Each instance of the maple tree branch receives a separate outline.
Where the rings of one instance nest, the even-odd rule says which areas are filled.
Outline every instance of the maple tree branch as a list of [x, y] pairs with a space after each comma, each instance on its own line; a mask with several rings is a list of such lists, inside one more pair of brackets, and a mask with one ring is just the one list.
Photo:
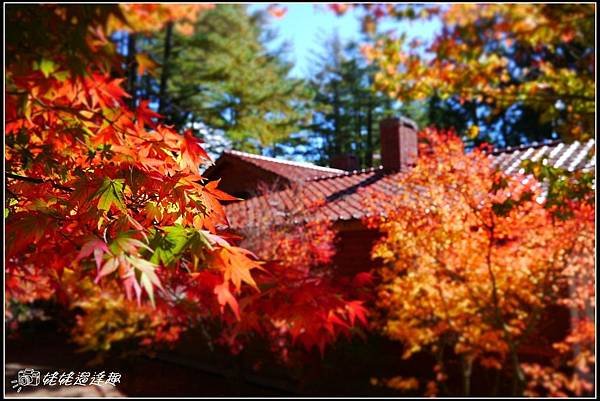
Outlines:
[[48, 182], [55, 188], [63, 190], [63, 191], [72, 192], [75, 190], [69, 187], [58, 184], [50, 180], [46, 180], [39, 178], [29, 177], [11, 173], [6, 173], [6, 177], [13, 179], [33, 183], [40, 184]]
[[[440, 372], [445, 374], [446, 371], [444, 361], [444, 345], [442, 344], [443, 345], [439, 347], [439, 352], [435, 353], [436, 362], [440, 369]], [[442, 389], [442, 391], [446, 394], [450, 394], [450, 392], [445, 380], [441, 380], [443, 381], [438, 381], [438, 383]]]
[[489, 235], [489, 239], [486, 257], [486, 262], [489, 276], [492, 286], [492, 301], [494, 305], [494, 310], [497, 324], [502, 331], [505, 340], [509, 348], [514, 371], [513, 386], [513, 395], [519, 395], [522, 391], [523, 384], [525, 380], [524, 374], [520, 366], [519, 358], [517, 352], [517, 348], [513, 338], [507, 329], [505, 320], [502, 317], [498, 293], [497, 281], [492, 266], [492, 256], [493, 244], [495, 236], [495, 224], [493, 216], [491, 226], [488, 230]]
[[8, 95], [18, 96], [22, 95], [26, 95], [30, 92], [24, 91], [6, 91], [4, 92]]

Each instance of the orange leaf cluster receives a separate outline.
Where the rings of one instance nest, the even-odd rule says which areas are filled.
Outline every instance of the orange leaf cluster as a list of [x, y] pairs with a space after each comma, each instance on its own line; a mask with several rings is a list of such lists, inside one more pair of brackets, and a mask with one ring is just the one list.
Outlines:
[[593, 331], [579, 337], [582, 327], [594, 317], [594, 207], [585, 202], [573, 202], [574, 218], [559, 221], [543, 203], [543, 185], [531, 176], [509, 175], [495, 169], [488, 154], [482, 148], [466, 152], [460, 139], [452, 133], [426, 130], [421, 135], [420, 157], [417, 166], [399, 178], [400, 195], [390, 196], [373, 193], [368, 206], [385, 209], [384, 216], [371, 218], [368, 223], [382, 231], [383, 237], [374, 249], [373, 256], [384, 262], [381, 274], [383, 282], [379, 290], [379, 306], [386, 311], [383, 327], [387, 335], [405, 343], [404, 359], [423, 350], [439, 356], [449, 352], [462, 358], [466, 367], [477, 364], [490, 369], [516, 369], [511, 377], [524, 377], [521, 368], [510, 361], [518, 360], [520, 347], [537, 335], [541, 316], [550, 306], [563, 305], [576, 317], [573, 327], [574, 333], [565, 341], [570, 352], [582, 350]]
[[[590, 4], [455, 4], [442, 8], [436, 5], [395, 4], [387, 7], [369, 4], [363, 6], [363, 25], [370, 34], [377, 31], [376, 23], [383, 15], [394, 18], [427, 20], [436, 14], [443, 27], [430, 41], [417, 44], [407, 42], [405, 36], [387, 33], [380, 36], [362, 50], [367, 59], [379, 67], [375, 77], [375, 87], [403, 101], [422, 100], [437, 96], [442, 99], [455, 98], [459, 103], [472, 102], [489, 106], [492, 115], [498, 115], [513, 104], [524, 104], [540, 112], [540, 122], [560, 122], [554, 127], [564, 138], [587, 139], [594, 136], [594, 93], [595, 89], [594, 26], [595, 7]], [[567, 113], [555, 105], [559, 100]]]
[[[166, 21], [192, 20], [206, 5], [142, 5], [113, 6], [28, 5], [10, 8], [7, 19], [10, 36], [7, 44], [5, 152], [7, 176], [6, 237], [6, 293], [8, 300], [21, 303], [47, 298], [78, 311], [73, 338], [87, 349], [105, 351], [118, 342], [134, 341], [143, 345], [176, 340], [183, 331], [201, 322], [218, 319], [227, 332], [220, 333], [229, 340], [248, 330], [266, 333], [279, 326], [308, 348], [317, 345], [321, 348], [360, 321], [364, 324], [366, 311], [358, 301], [346, 302], [332, 293], [324, 281], [307, 273], [304, 259], [291, 259], [268, 270], [251, 252], [235, 245], [234, 238], [227, 234], [228, 223], [221, 201], [236, 200], [218, 188], [218, 182], [206, 182], [198, 168], [209, 161], [199, 139], [189, 130], [182, 135], [160, 122], [161, 118], [144, 99], [130, 108], [113, 43], [106, 39], [112, 29], [158, 29]], [[306, 247], [312, 261], [325, 262], [332, 252], [326, 242], [333, 237], [326, 229], [314, 228], [310, 237], [278, 238], [284, 258], [299, 252], [297, 246]], [[48, 26], [46, 42], [38, 37], [39, 26]]]
[[[159, 123], [161, 117], [150, 109], [146, 100], [132, 110], [124, 100], [130, 96], [121, 88], [122, 80], [111, 75], [104, 61], [111, 60], [116, 66], [118, 61], [103, 29], [111, 19], [123, 17], [118, 9], [101, 6], [87, 8], [51, 5], [15, 9], [8, 17], [12, 27], [28, 17], [52, 23], [48, 43], [72, 31], [72, 26], [62, 22], [72, 14], [71, 25], [82, 25], [84, 42], [64, 44], [74, 52], [98, 55], [88, 59], [83, 71], [58, 51], [51, 57], [40, 42], [28, 56], [35, 60], [26, 66], [18, 48], [9, 46], [13, 62], [7, 65], [6, 121], [5, 130], [9, 201], [6, 219], [8, 298], [24, 301], [55, 296], [71, 305], [87, 292], [81, 287], [92, 282], [102, 286], [108, 280], [120, 282], [128, 298], [141, 302], [145, 295], [154, 304], [156, 294], [162, 299], [170, 288], [165, 288], [163, 281], [169, 282], [169, 276], [193, 263], [194, 270], [209, 269], [217, 272], [223, 282], [231, 281], [239, 293], [242, 282], [255, 286], [249, 271], [258, 265], [245, 250], [233, 246], [218, 234], [228, 224], [219, 200], [231, 198], [199, 174], [199, 166], [210, 160], [190, 130], [182, 135]], [[179, 6], [123, 5], [125, 11], [148, 22], [155, 18], [176, 20], [183, 16], [190, 18], [204, 6]], [[217, 303], [234, 305], [218, 284], [211, 280]], [[107, 292], [115, 289], [105, 284]], [[31, 36], [26, 30], [24, 40]]]

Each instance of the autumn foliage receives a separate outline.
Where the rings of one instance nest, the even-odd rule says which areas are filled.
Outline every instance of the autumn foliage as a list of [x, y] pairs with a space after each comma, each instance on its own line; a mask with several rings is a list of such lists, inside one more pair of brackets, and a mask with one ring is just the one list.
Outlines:
[[[124, 87], [124, 62], [110, 38], [118, 29], [145, 33], [171, 22], [181, 33], [187, 34], [206, 5], [7, 5], [6, 9], [5, 127], [6, 319], [14, 323], [14, 306], [42, 300], [58, 304], [74, 318], [70, 337], [85, 350], [106, 351], [119, 346], [129, 351], [159, 343], [172, 343], [193, 326], [217, 327], [217, 341], [237, 351], [257, 335], [268, 339], [272, 349], [288, 361], [290, 347], [323, 351], [338, 338], [358, 333], [368, 324], [362, 288], [373, 280], [367, 273], [344, 279], [334, 276], [328, 267], [335, 249], [335, 235], [331, 223], [314, 219], [316, 204], [307, 203], [297, 187], [296, 210], [282, 210], [286, 221], [267, 219], [244, 233], [232, 233], [222, 202], [237, 200], [200, 175], [200, 166], [211, 162], [191, 129], [180, 133], [165, 125], [148, 100], [132, 102]], [[422, 391], [429, 395], [469, 394], [475, 392], [472, 378], [488, 372], [504, 387], [491, 390], [516, 395], [588, 395], [594, 392], [595, 346], [595, 209], [588, 188], [594, 181], [576, 174], [567, 176], [543, 164], [523, 166], [519, 174], [508, 175], [496, 170], [485, 147], [467, 151], [454, 133], [425, 130], [416, 167], [399, 176], [397, 196], [373, 193], [365, 207], [376, 211], [366, 223], [383, 234], [372, 255], [382, 262], [377, 306], [384, 334], [404, 344], [404, 360], [425, 352], [437, 361], [428, 378], [397, 377], [385, 381], [392, 387]], [[562, 99], [570, 113], [561, 128], [565, 137], [586, 138], [591, 135], [593, 55], [585, 53], [563, 66], [559, 48], [584, 41], [588, 27], [564, 20], [555, 25], [553, 7], [488, 5], [478, 8], [454, 4], [441, 15], [450, 28], [432, 43], [433, 60], [426, 64], [415, 47], [406, 51], [401, 40], [389, 38], [363, 50], [382, 67], [375, 84], [402, 100], [410, 96], [425, 97], [434, 92], [496, 103], [522, 101], [541, 108]], [[490, 25], [488, 32], [503, 50], [520, 47], [551, 56], [519, 70], [507, 68], [507, 59], [485, 48], [472, 26], [482, 21]], [[406, 17], [393, 5], [368, 5], [369, 25], [386, 15]], [[568, 330], [547, 326], [557, 310], [571, 318]], [[284, 8], [270, 7], [275, 19], [284, 16]], [[344, 14], [350, 6], [338, 3], [330, 7]], [[582, 7], [576, 12], [588, 21], [590, 9]], [[429, 7], [423, 17], [442, 11]]]
[[[396, 378], [387, 382], [402, 389], [419, 389], [428, 394], [471, 394], [471, 377], [484, 370], [493, 372], [511, 386], [490, 390], [518, 395], [581, 395], [593, 392], [594, 347], [594, 245], [595, 215], [592, 197], [569, 202], [570, 218], [559, 218], [556, 206], [546, 203], [547, 186], [530, 174], [507, 175], [495, 168], [485, 147], [466, 152], [461, 140], [454, 133], [425, 130], [422, 134], [418, 164], [399, 179], [400, 194], [396, 196], [372, 195], [370, 207], [384, 208], [383, 217], [372, 217], [368, 223], [382, 232], [383, 236], [372, 254], [383, 262], [379, 295], [383, 329], [388, 336], [405, 344], [404, 360], [420, 352], [430, 353], [437, 361], [431, 379]], [[562, 333], [562, 340], [551, 344], [544, 330], [560, 336], [557, 326], [543, 326], [557, 317], [548, 311], [559, 306], [569, 311], [571, 318], [570, 331]], [[533, 361], [527, 358], [527, 350], [545, 351], [547, 357]]]
[[[7, 297], [14, 300], [54, 296], [69, 304], [89, 295], [83, 289], [90, 280], [107, 291], [117, 290], [110, 282], [119, 281], [127, 298], [141, 304], [145, 298], [154, 304], [158, 289], [163, 300], [170, 290], [172, 277], [185, 270], [190, 281], [196, 281], [207, 290], [219, 292], [218, 302], [225, 306], [224, 293], [242, 291], [242, 283], [253, 285], [249, 271], [259, 266], [247, 252], [232, 245], [217, 235], [218, 227], [226, 227], [227, 221], [219, 201], [232, 198], [217, 189], [215, 183], [208, 183], [199, 175], [199, 166], [209, 159], [198, 141], [189, 131], [182, 135], [159, 123], [159, 117], [143, 100], [133, 111], [125, 104], [128, 95], [121, 87], [122, 79], [112, 77], [118, 70], [118, 63], [104, 29], [114, 17], [127, 24], [127, 17], [119, 9], [87, 7], [38, 6], [11, 9], [9, 23], [49, 21], [51, 34], [68, 38], [64, 45], [70, 52], [86, 58], [86, 65], [72, 65], [63, 53], [49, 54], [45, 42], [34, 43], [36, 33], [30, 28], [23, 32], [22, 42], [8, 44], [6, 114], [7, 214]], [[81, 29], [83, 42], [68, 35], [75, 28]], [[31, 46], [30, 52], [22, 53], [22, 46]], [[210, 273], [212, 281], [202, 279]], [[50, 36], [49, 44], [58, 38]]]
[[[374, 38], [362, 48], [364, 56], [380, 68], [375, 77], [375, 87], [406, 102], [437, 97], [443, 100], [454, 99], [461, 104], [471, 102], [489, 110], [488, 122], [505, 113], [507, 109], [523, 107], [536, 111], [540, 123], [553, 122], [553, 131], [568, 139], [587, 140], [594, 136], [595, 79], [594, 4], [452, 4], [447, 6], [436, 4], [368, 4], [353, 6], [361, 9], [364, 31]], [[377, 29], [379, 25], [384, 29], [384, 21], [429, 21], [433, 18], [442, 24], [431, 40], [418, 38], [409, 40], [405, 35]], [[348, 5], [331, 7], [336, 13], [346, 12]]]
[[[288, 360], [289, 343], [300, 343], [305, 349], [318, 348], [321, 353], [341, 335], [348, 337], [353, 333], [359, 333], [367, 324], [367, 312], [361, 292], [367, 283], [360, 281], [360, 277], [344, 281], [334, 277], [331, 267], [331, 262], [334, 255], [336, 234], [331, 221], [313, 218], [322, 201], [308, 201], [301, 184], [294, 184], [288, 190], [297, 202], [293, 205], [278, 204], [273, 190], [264, 184], [260, 189], [262, 195], [274, 208], [269, 212], [265, 212], [263, 219], [243, 230], [243, 246], [253, 251], [263, 260], [271, 261], [271, 275], [259, 275], [260, 285], [266, 289], [259, 294], [252, 294], [249, 300], [250, 310], [244, 314], [240, 328], [247, 330], [254, 327], [273, 339], [272, 343], [284, 361]], [[279, 214], [278, 219], [272, 214]]]
[[[296, 311], [294, 302], [287, 308], [279, 308], [288, 297], [299, 304], [314, 304], [316, 298], [330, 296], [317, 280], [300, 282], [290, 269], [262, 264], [253, 253], [235, 245], [237, 241], [227, 234], [228, 221], [220, 202], [236, 199], [219, 190], [216, 182], [208, 182], [199, 174], [199, 167], [210, 160], [191, 130], [181, 134], [160, 123], [161, 118], [145, 100], [130, 107], [123, 86], [121, 57], [117, 54], [109, 35], [118, 29], [143, 31], [162, 28], [156, 21], [190, 21], [206, 6], [138, 5], [112, 6], [12, 5], [7, 8], [6, 123], [5, 127], [6, 189], [6, 290], [9, 320], [11, 316], [10, 305], [44, 299], [58, 302], [77, 316], [72, 338], [86, 349], [102, 352], [125, 340], [140, 345], [174, 341], [188, 328], [213, 319], [222, 320], [223, 337], [232, 343], [240, 330], [260, 330], [257, 317], [266, 318], [281, 331], [288, 331], [308, 348], [315, 344], [321, 348], [341, 331], [353, 325], [355, 315], [364, 321], [364, 311], [357, 305], [329, 300], [324, 316], [313, 317]], [[48, 27], [41, 37], [39, 26]]]

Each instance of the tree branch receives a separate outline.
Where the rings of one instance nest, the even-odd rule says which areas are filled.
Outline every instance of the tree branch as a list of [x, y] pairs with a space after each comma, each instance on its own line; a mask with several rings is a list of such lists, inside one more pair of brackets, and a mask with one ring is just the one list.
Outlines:
[[45, 183], [47, 182], [51, 184], [54, 188], [69, 192], [73, 192], [74, 190], [73, 188], [67, 187], [56, 183], [50, 180], [44, 180], [44, 179], [25, 176], [15, 174], [11, 173], [6, 173], [6, 177], [12, 179], [28, 182], [39, 184]]

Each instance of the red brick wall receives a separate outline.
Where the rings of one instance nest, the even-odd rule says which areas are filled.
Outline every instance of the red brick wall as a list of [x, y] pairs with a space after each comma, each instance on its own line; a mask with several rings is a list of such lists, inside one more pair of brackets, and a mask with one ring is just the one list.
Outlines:
[[415, 123], [410, 120], [403, 118], [390, 118], [381, 121], [380, 125], [381, 145], [381, 154], [382, 164], [385, 169], [397, 171], [404, 170], [415, 164], [418, 156], [417, 133], [417, 127]]
[[373, 267], [375, 262], [371, 260], [370, 256], [373, 245], [380, 235], [377, 231], [369, 230], [357, 221], [353, 223], [339, 223], [334, 226], [337, 230], [336, 254], [333, 260], [334, 268], [341, 274], [353, 275], [359, 272], [368, 271]]

